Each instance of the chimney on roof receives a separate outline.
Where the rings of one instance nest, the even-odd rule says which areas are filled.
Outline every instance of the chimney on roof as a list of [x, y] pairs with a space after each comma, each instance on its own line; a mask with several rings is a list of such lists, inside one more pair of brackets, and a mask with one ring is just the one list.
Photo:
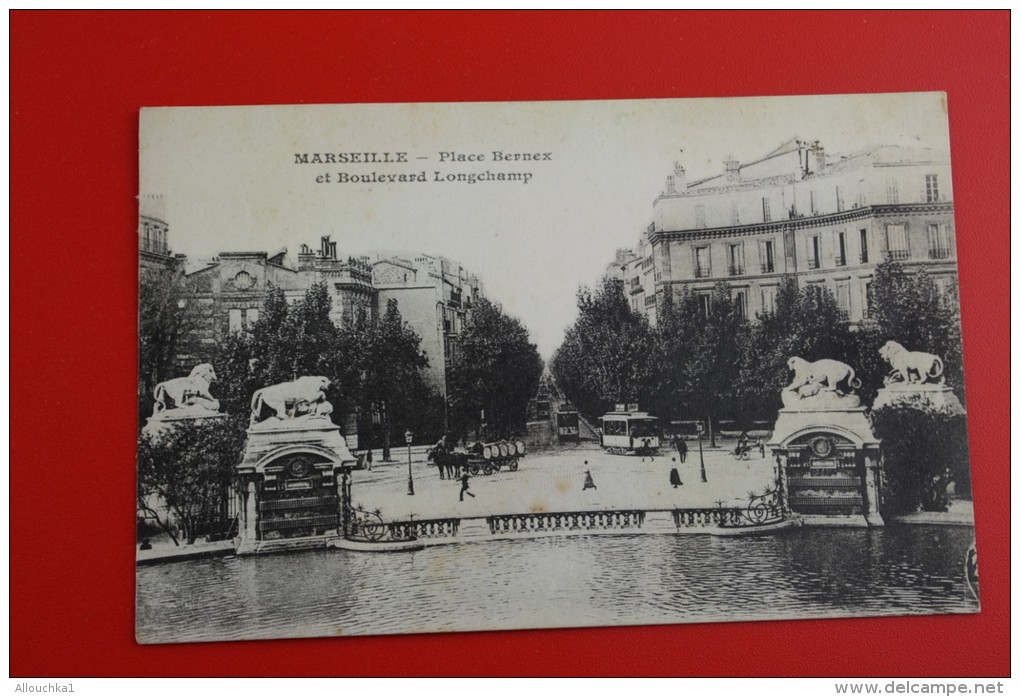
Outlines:
[[813, 152], [815, 156], [816, 166], [816, 171], [823, 174], [826, 170], [826, 155], [823, 147], [819, 141], [814, 141], [811, 147], [811, 152]]
[[739, 161], [735, 160], [730, 154], [724, 162], [726, 177], [727, 182], [736, 182], [740, 181], [740, 166]]
[[672, 177], [676, 187], [679, 191], [683, 191], [687, 190], [686, 173], [684, 168], [679, 161], [674, 161], [674, 171]]

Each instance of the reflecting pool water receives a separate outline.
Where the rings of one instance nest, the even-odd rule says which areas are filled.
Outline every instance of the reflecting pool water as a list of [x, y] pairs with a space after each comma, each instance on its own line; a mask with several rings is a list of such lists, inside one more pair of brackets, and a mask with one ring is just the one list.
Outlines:
[[970, 527], [909, 526], [871, 529], [803, 528], [769, 536], [735, 538], [704, 535], [645, 535], [546, 538], [447, 545], [400, 553], [370, 553], [330, 550], [258, 557], [209, 559], [140, 567], [137, 574], [137, 637], [144, 643], [164, 642], [630, 624], [657, 624], [803, 618], [976, 612], [980, 607], [965, 582], [964, 560], [974, 532]]

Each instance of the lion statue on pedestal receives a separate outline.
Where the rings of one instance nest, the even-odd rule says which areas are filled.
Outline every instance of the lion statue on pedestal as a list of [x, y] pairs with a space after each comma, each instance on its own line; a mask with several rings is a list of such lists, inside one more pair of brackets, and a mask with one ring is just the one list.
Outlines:
[[204, 363], [196, 366], [192, 369], [188, 377], [182, 377], [173, 379], [157, 384], [154, 390], [153, 395], [155, 401], [153, 415], [169, 410], [190, 407], [211, 411], [218, 411], [220, 404], [218, 400], [212, 397], [209, 391], [210, 383], [217, 379], [212, 364]]
[[805, 407], [810, 403], [812, 408], [833, 408], [849, 406], [852, 400], [855, 405], [857, 398], [850, 393], [860, 387], [861, 383], [852, 367], [842, 362], [831, 359], [823, 359], [813, 362], [797, 357], [791, 357], [788, 361], [788, 367], [794, 374], [792, 382], [782, 390], [783, 405], [789, 408]]
[[331, 384], [328, 378], [321, 376], [303, 376], [293, 381], [270, 386], [258, 390], [253, 394], [251, 406], [251, 426], [263, 421], [268, 417], [264, 415], [267, 409], [279, 420], [306, 416], [328, 416], [332, 411], [332, 405], [326, 400], [325, 391]]
[[[846, 363], [831, 359], [822, 359], [811, 363], [799, 357], [791, 357], [788, 361], [788, 367], [794, 374], [793, 382], [785, 389], [797, 391], [806, 396], [806, 391], [812, 395], [822, 391], [830, 391], [845, 395], [861, 386], [860, 380], [856, 378], [854, 369]], [[809, 389], [803, 389], [810, 385]]]
[[888, 341], [879, 351], [879, 355], [890, 365], [891, 370], [884, 380], [886, 385], [896, 382], [919, 384], [926, 383], [941, 384], [943, 380], [944, 365], [942, 359], [933, 354], [917, 351], [909, 351], [900, 344], [894, 341]]

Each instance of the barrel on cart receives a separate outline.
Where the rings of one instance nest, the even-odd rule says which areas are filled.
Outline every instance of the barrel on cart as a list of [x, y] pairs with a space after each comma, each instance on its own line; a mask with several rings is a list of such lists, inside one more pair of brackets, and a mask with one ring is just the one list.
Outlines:
[[505, 469], [511, 472], [517, 471], [520, 459], [524, 457], [526, 450], [524, 442], [503, 440], [487, 443], [476, 442], [465, 452], [452, 452], [434, 449], [429, 452], [428, 459], [431, 464], [445, 468], [454, 467], [474, 475], [483, 474], [488, 475]]

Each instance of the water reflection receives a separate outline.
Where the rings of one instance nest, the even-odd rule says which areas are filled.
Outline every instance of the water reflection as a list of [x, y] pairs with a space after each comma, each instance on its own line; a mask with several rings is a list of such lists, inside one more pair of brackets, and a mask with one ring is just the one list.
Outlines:
[[334, 550], [259, 557], [202, 560], [138, 568], [137, 633], [142, 642], [194, 641], [251, 638], [456, 631], [615, 624], [648, 624], [816, 617], [975, 612], [979, 607], [966, 588], [963, 563], [973, 530], [953, 527], [911, 527], [878, 529], [801, 529], [778, 535], [743, 538], [647, 535], [549, 538], [441, 546], [408, 553], [372, 554]]

